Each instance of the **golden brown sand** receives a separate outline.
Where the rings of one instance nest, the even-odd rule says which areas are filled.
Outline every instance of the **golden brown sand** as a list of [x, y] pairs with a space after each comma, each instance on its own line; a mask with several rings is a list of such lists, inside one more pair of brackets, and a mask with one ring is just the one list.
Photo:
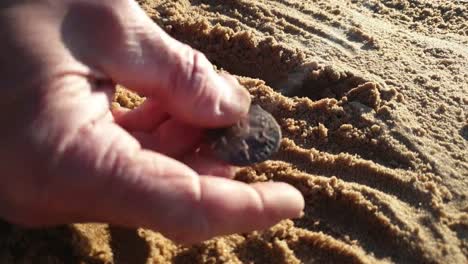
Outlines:
[[[251, 93], [255, 101], [273, 114], [282, 127], [284, 137], [280, 151], [269, 161], [242, 170], [236, 179], [248, 182], [275, 180], [287, 182], [297, 187], [306, 198], [305, 217], [283, 221], [268, 230], [217, 238], [189, 248], [176, 245], [159, 234], [144, 229], [130, 230], [99, 224], [79, 224], [52, 229], [29, 231], [4, 223], [0, 224], [0, 263], [291, 263], [468, 263], [468, 1], [392, 0], [323, 0], [312, 1], [290, 0], [265, 1], [245, 0], [214, 1], [188, 0], [171, 1], [141, 0], [139, 2], [153, 19], [173, 36], [203, 51], [216, 66], [239, 76], [240, 81]], [[123, 106], [136, 107], [142, 100], [120, 89], [116, 101]]]

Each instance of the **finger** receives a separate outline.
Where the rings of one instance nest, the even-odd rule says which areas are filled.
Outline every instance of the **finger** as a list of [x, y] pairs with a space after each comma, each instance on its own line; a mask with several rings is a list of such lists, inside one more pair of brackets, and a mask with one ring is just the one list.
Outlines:
[[[214, 71], [213, 67], [203, 54], [173, 39], [155, 24], [140, 8], [134, 1], [120, 1], [119, 4], [94, 3], [76, 4], [65, 18], [63, 31], [70, 50], [78, 57], [90, 64], [95, 64], [116, 82], [128, 87], [145, 96], [157, 98], [168, 112], [180, 120], [189, 123], [209, 127], [228, 125], [234, 123], [243, 115], [247, 114], [250, 103], [250, 97], [246, 89], [230, 78], [222, 77]], [[101, 25], [101, 30], [95, 31], [95, 24]], [[77, 40], [86, 39], [91, 41], [84, 43]]]
[[146, 100], [142, 105], [133, 110], [129, 110], [121, 107], [117, 107], [112, 110], [115, 118], [115, 122], [127, 130], [130, 131], [151, 132], [157, 127], [169, 118], [169, 114], [163, 110], [160, 104], [155, 100], [151, 98]]
[[131, 109], [124, 107], [119, 106], [121, 105], [112, 104], [111, 108], [111, 112], [114, 120], [116, 121], [122, 118], [123, 116], [132, 111]]
[[205, 153], [199, 152], [198, 151], [191, 153], [182, 159], [182, 162], [194, 170], [199, 174], [204, 175], [211, 175], [219, 177], [230, 178], [230, 179], [234, 178], [239, 169], [240, 168], [225, 163]]
[[[214, 157], [212, 157], [211, 153], [205, 150], [194, 151], [199, 145], [202, 135], [202, 131], [198, 129], [193, 129], [191, 133], [189, 126], [186, 130], [185, 125], [179, 126], [178, 122], [171, 121], [164, 124], [160, 129], [162, 131], [166, 130], [168, 132], [163, 132], [159, 131], [159, 137], [152, 134], [140, 132], [135, 132], [131, 133], [139, 142], [145, 150], [146, 149], [153, 150], [171, 157], [179, 159], [185, 164], [200, 174], [211, 175], [228, 178], [233, 178], [238, 170], [238, 168], [225, 163]], [[182, 137], [178, 137], [178, 134], [182, 134]], [[167, 137], [163, 135], [167, 133]]]
[[110, 111], [106, 113], [104, 117], [104, 120], [108, 122], [114, 122], [114, 117], [111, 111]]
[[[207, 176], [202, 176], [200, 179], [200, 199], [195, 203], [191, 213], [191, 221], [187, 221], [177, 229], [170, 234], [169, 238], [186, 243], [191, 243], [206, 240], [215, 236], [231, 234], [241, 232], [249, 232], [255, 230], [261, 230], [270, 227], [285, 218], [294, 218], [300, 216], [304, 207], [304, 201], [301, 193], [291, 186], [285, 183], [259, 183], [251, 185], [223, 178]], [[198, 228], [199, 232], [192, 232]]]
[[169, 119], [169, 120], [160, 125], [153, 133], [154, 137], [157, 139], [158, 145], [158, 149], [163, 153], [169, 156], [178, 158], [185, 154], [194, 150], [195, 146], [199, 144], [202, 138], [203, 134], [203, 130], [199, 128], [182, 122], [175, 119]]
[[201, 129], [194, 127], [173, 119], [169, 119], [162, 124], [152, 133], [144, 133], [137, 131], [131, 134], [141, 143], [143, 148], [155, 151], [174, 158], [179, 158], [194, 150], [201, 140], [203, 132]]

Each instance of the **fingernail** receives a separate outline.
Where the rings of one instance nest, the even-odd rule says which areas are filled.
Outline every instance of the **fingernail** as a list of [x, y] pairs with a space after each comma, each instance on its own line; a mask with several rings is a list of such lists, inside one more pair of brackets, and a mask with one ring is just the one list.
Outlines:
[[240, 85], [237, 80], [233, 77], [226, 74], [220, 74], [220, 79], [222, 92], [222, 96], [220, 104], [220, 109], [224, 116], [225, 115], [227, 119], [233, 119], [233, 122], [237, 120], [242, 116], [247, 114], [251, 103], [251, 98], [249, 93], [246, 88]]
[[[262, 183], [264, 189], [262, 189], [263, 198], [265, 203], [265, 208], [270, 208], [270, 214], [278, 219], [291, 218], [295, 218], [300, 217], [304, 208], [304, 199], [301, 193], [297, 189], [290, 185], [285, 183], [275, 182], [269, 183]], [[261, 190], [258, 187], [257, 190]], [[269, 191], [265, 191], [266, 188]]]

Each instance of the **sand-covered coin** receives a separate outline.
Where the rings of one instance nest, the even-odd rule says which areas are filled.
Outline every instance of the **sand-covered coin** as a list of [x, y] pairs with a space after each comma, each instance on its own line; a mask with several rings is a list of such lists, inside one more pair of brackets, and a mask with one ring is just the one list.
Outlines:
[[207, 136], [209, 146], [216, 157], [230, 164], [237, 166], [246, 166], [266, 160], [279, 149], [280, 142], [282, 136], [280, 127], [272, 115], [257, 105], [252, 105], [247, 116], [243, 118], [237, 123], [231, 127], [209, 130]]

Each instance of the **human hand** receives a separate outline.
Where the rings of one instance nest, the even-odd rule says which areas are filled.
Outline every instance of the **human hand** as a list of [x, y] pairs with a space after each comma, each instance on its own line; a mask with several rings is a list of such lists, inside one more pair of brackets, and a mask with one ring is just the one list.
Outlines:
[[[0, 87], [2, 94], [0, 105], [0, 120], [3, 128], [0, 132], [0, 217], [17, 224], [34, 227], [77, 222], [107, 222], [115, 225], [153, 229], [176, 241], [188, 243], [204, 240], [215, 236], [266, 228], [283, 219], [299, 216], [304, 206], [303, 198], [297, 190], [284, 183], [260, 183], [249, 185], [230, 179], [232, 168], [195, 153], [195, 148], [199, 143], [204, 128], [224, 126], [234, 123], [247, 112], [250, 102], [249, 94], [231, 77], [218, 75], [203, 55], [169, 37], [149, 19], [133, 0], [50, 0], [20, 1], [14, 0], [0, 2]], [[109, 109], [115, 82], [119, 83], [149, 98], [142, 106], [134, 111], [116, 110], [113, 115]]]

